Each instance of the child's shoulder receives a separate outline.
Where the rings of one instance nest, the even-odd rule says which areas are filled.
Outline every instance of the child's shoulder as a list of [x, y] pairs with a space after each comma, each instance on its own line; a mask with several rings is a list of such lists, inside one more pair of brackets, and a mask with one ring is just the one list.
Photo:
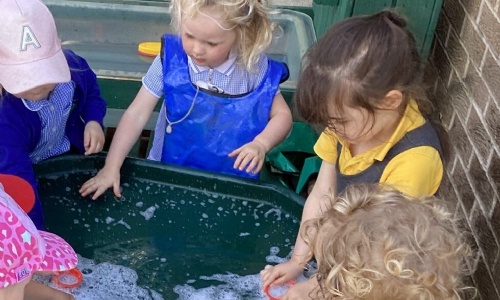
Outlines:
[[71, 70], [84, 70], [89, 69], [89, 66], [85, 58], [77, 54], [73, 51], [70, 49], [62, 49], [70, 69]]

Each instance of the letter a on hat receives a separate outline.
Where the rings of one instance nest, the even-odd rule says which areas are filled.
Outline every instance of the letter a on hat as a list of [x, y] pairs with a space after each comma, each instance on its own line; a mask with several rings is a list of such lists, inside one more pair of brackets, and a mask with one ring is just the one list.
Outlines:
[[21, 51], [26, 51], [28, 46], [32, 45], [36, 48], [40, 48], [41, 46], [33, 32], [29, 26], [26, 25], [22, 27], [22, 34], [21, 47]]

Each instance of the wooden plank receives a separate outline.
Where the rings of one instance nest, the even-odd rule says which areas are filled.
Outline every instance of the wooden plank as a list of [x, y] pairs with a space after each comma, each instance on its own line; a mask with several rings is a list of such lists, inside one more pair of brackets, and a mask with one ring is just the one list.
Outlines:
[[355, 0], [352, 15], [353, 16], [363, 15], [367, 15], [375, 13], [386, 8], [392, 7], [393, 5], [393, 0], [379, 0], [375, 1], [371, 0]]
[[351, 16], [354, 3], [354, 0], [314, 0], [313, 4], [314, 20], [314, 25], [317, 37], [319, 38], [335, 23], [347, 17]]
[[415, 35], [418, 49], [423, 57], [427, 57], [433, 38], [438, 16], [440, 12], [442, 4], [442, 0], [421, 0], [417, 1], [413, 0], [397, 0], [396, 8], [407, 16], [409, 21], [409, 27]]

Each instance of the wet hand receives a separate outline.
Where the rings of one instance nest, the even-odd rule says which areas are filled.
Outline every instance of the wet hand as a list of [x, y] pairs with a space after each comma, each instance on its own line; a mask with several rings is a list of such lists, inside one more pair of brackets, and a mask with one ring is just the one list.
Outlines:
[[93, 193], [92, 200], [95, 200], [105, 192], [108, 188], [113, 187], [113, 191], [116, 197], [121, 197], [120, 186], [120, 175], [119, 171], [114, 171], [109, 169], [105, 167], [100, 170], [98, 174], [94, 177], [85, 182], [79, 190], [79, 193], [84, 197]]
[[103, 148], [105, 140], [104, 133], [101, 126], [97, 121], [91, 121], [86, 124], [84, 132], [84, 141], [85, 155], [88, 155], [100, 152]]
[[240, 171], [244, 170], [249, 173], [251, 172], [255, 174], [260, 171], [264, 163], [266, 152], [266, 147], [261, 143], [255, 140], [231, 152], [228, 156], [231, 157], [236, 157], [233, 167], [240, 170]]
[[273, 286], [284, 284], [291, 280], [295, 280], [303, 271], [303, 267], [294, 261], [290, 260], [289, 261], [273, 266], [267, 265], [260, 273], [263, 288], [269, 285]]
[[316, 279], [316, 277], [313, 277], [308, 280], [303, 282], [298, 283], [290, 287], [286, 293], [281, 298], [280, 296], [280, 300], [294, 300], [313, 299], [312, 296], [314, 296], [314, 289], [318, 288], [318, 283]]

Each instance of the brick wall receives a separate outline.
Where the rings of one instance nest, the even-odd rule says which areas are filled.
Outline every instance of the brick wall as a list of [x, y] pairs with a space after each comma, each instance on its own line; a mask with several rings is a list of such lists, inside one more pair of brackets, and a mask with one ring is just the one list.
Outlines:
[[428, 75], [434, 92], [433, 97], [439, 109], [441, 118], [450, 135], [454, 153], [447, 167], [447, 176], [444, 180], [440, 195], [450, 200], [455, 206], [457, 217], [464, 219], [472, 234], [471, 241], [478, 251], [479, 255], [476, 265], [470, 268], [476, 271], [468, 280], [478, 288], [480, 300], [500, 299], [500, 105], [500, 0], [444, 0], [443, 7], [436, 29], [436, 37], [430, 57], [431, 67]]

